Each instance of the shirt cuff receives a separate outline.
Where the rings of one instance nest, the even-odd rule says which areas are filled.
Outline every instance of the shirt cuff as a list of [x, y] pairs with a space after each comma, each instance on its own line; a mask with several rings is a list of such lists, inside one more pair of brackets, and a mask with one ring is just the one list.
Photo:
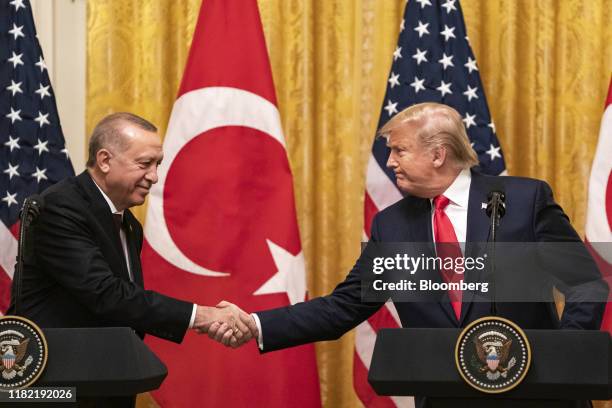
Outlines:
[[191, 329], [193, 328], [195, 320], [197, 308], [197, 304], [193, 304], [192, 314], [191, 315], [189, 324], [188, 328]]
[[253, 318], [256, 324], [258, 331], [258, 336], [257, 340], [258, 346], [261, 351], [263, 351], [263, 336], [261, 324], [257, 314], [253, 313], [251, 315]]

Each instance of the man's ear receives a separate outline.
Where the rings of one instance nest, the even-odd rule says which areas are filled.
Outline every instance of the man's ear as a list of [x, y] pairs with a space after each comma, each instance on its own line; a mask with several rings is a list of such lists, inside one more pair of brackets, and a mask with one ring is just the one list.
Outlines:
[[96, 164], [100, 171], [105, 174], [109, 172], [110, 170], [110, 160], [112, 157], [112, 153], [108, 150], [103, 148], [103, 149], [98, 150], [96, 154]]
[[445, 146], [437, 146], [432, 149], [432, 161], [434, 168], [439, 168], [443, 166], [446, 160], [447, 154], [447, 150]]

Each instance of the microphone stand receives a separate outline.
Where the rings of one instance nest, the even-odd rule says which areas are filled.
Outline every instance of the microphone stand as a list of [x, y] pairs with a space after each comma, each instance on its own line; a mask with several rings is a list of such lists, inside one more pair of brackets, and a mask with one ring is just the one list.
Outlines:
[[25, 199], [20, 214], [20, 222], [17, 259], [14, 276], [15, 282], [15, 288], [16, 292], [14, 309], [15, 315], [18, 315], [22, 284], [23, 267], [28, 240], [27, 237], [27, 232], [31, 224], [38, 216], [40, 212], [39, 202], [37, 196], [33, 196]]
[[492, 244], [491, 254], [492, 252], [491, 261], [492, 283], [492, 292], [493, 296], [491, 310], [493, 316], [497, 316], [496, 297], [496, 281], [495, 266], [496, 254], [495, 256], [497, 233], [501, 217], [505, 214], [504, 202], [505, 198], [504, 192], [494, 191], [490, 193], [490, 199], [489, 204], [487, 207], [487, 214], [491, 217], [490, 236]]

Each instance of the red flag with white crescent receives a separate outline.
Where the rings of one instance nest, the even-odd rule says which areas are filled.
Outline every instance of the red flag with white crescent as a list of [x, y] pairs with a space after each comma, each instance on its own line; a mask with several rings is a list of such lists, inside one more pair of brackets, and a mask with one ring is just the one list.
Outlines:
[[[206, 0], [202, 5], [180, 89], [174, 105], [164, 142], [164, 160], [159, 169], [159, 180], [151, 192], [145, 225], [145, 242], [142, 259], [146, 287], [168, 295], [206, 305], [214, 305], [225, 299], [248, 311], [278, 307], [303, 301], [306, 295], [304, 259], [297, 226], [292, 179], [259, 12], [255, 0]], [[260, 355], [255, 341], [235, 350], [227, 348], [204, 337], [189, 332], [181, 346], [148, 335], [147, 342], [168, 367], [169, 374], [163, 385], [153, 396], [162, 407], [213, 406], [320, 407], [319, 383], [313, 344]]]
[[[589, 183], [587, 211], [585, 234], [588, 241], [589, 248], [595, 259], [604, 278], [612, 289], [612, 78], [611, 78], [599, 135], [598, 143], [593, 161]], [[604, 315], [601, 329], [612, 333], [612, 299], [609, 299]]]

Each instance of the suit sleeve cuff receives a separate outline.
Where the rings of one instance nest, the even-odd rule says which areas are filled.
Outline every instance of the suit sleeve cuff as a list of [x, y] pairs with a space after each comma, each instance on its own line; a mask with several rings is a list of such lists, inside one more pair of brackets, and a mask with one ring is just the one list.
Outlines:
[[193, 304], [192, 314], [191, 315], [189, 323], [188, 329], [192, 329], [194, 325], [196, 313], [197, 308], [197, 304]]
[[258, 331], [258, 336], [257, 341], [258, 347], [260, 351], [263, 351], [263, 336], [261, 324], [259, 318], [256, 313], [251, 314], [256, 324]]

